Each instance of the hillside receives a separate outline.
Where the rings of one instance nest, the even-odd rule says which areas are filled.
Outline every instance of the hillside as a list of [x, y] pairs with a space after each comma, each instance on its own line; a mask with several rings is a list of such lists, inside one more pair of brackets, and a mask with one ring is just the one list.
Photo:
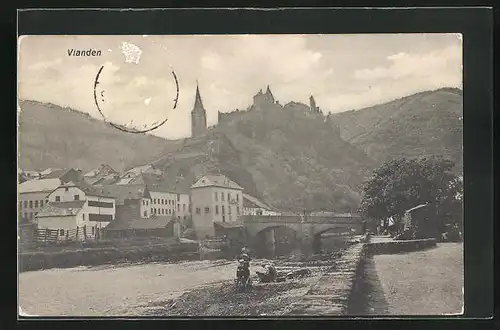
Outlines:
[[22, 102], [19, 131], [20, 167], [27, 170], [51, 167], [77, 167], [86, 171], [93, 169], [104, 163], [120, 171], [135, 166], [149, 164], [162, 171], [168, 182], [193, 182], [197, 176], [209, 172], [219, 172], [227, 175], [243, 187], [247, 193], [263, 199], [276, 207], [286, 210], [301, 211], [305, 208], [319, 210], [351, 211], [357, 207], [360, 198], [359, 186], [364, 178], [382, 161], [401, 156], [443, 155], [457, 161], [459, 171], [462, 163], [462, 95], [460, 90], [442, 89], [416, 94], [374, 107], [326, 116], [314, 112], [305, 104], [292, 102], [282, 106], [274, 101], [251, 106], [246, 110], [219, 115], [219, 124], [200, 137], [171, 141], [148, 135], [124, 133], [77, 111], [31, 101]]
[[402, 156], [408, 157], [434, 155], [443, 155], [453, 160], [457, 165], [457, 171], [461, 171], [463, 162], [462, 155], [463, 109], [462, 91], [458, 89], [445, 88], [437, 90], [419, 93], [380, 105], [358, 110], [339, 113], [332, 116], [332, 120], [340, 129], [342, 137], [347, 141], [361, 148], [379, 163], [391, 159]]
[[110, 126], [102, 121], [94, 119], [84, 113], [50, 104], [31, 101], [21, 101], [20, 105], [18, 134], [19, 156], [19, 167], [25, 170], [40, 170], [50, 167], [60, 168], [67, 167], [74, 167], [87, 171], [98, 167], [103, 163], [108, 164], [115, 169], [120, 171], [134, 164], [149, 162], [160, 154], [167, 152], [170, 145], [174, 145], [176, 143], [168, 143], [163, 139], [149, 135], [125, 133]]
[[251, 173], [257, 189], [265, 200], [279, 208], [300, 211], [304, 208], [349, 211], [356, 207], [360, 197], [358, 187], [362, 180], [374, 166], [374, 161], [359, 149], [342, 140], [338, 131], [321, 115], [312, 113], [307, 105], [296, 103], [289, 103], [283, 107], [274, 104], [262, 109], [252, 109], [228, 115], [212, 130], [225, 134], [239, 152], [242, 166]]

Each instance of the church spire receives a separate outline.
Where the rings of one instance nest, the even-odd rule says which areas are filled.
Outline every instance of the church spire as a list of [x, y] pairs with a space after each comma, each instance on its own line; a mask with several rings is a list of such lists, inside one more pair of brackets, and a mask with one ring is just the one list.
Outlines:
[[199, 109], [204, 109], [200, 93], [199, 88], [198, 82], [197, 80], [196, 94], [195, 99], [194, 110]]

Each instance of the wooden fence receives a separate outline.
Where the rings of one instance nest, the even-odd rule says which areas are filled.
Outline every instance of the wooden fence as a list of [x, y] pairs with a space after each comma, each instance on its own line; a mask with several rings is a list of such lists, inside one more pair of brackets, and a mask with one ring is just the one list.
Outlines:
[[34, 229], [34, 239], [37, 243], [41, 243], [56, 244], [62, 242], [79, 241], [98, 240], [101, 236], [101, 232], [99, 227], [92, 227], [85, 226], [81, 227], [77, 227], [73, 229], [50, 229], [46, 228], [42, 229]]

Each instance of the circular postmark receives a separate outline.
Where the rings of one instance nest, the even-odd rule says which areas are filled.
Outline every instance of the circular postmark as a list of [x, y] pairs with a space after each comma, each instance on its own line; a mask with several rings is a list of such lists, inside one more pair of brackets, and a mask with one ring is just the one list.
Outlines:
[[[138, 127], [129, 127], [126, 125], [118, 124], [108, 119], [103, 108], [106, 102], [106, 92], [105, 88], [101, 87], [100, 79], [102, 76], [105, 67], [102, 65], [98, 71], [95, 78], [93, 91], [94, 95], [94, 101], [96, 106], [104, 121], [113, 127], [122, 131], [130, 133], [144, 133], [152, 131], [158, 128], [164, 124], [168, 121], [168, 115], [164, 115], [164, 117], [151, 123], [146, 123]], [[173, 100], [173, 105], [172, 109], [176, 109], [179, 97], [179, 85], [177, 76], [174, 70], [172, 68], [171, 74], [175, 83], [175, 97]]]
[[[176, 109], [179, 98], [179, 83], [177, 75], [170, 64], [170, 72], [167, 76], [173, 77], [173, 81], [168, 78], [156, 75], [163, 69], [159, 68], [151, 70], [151, 59], [144, 68], [138, 66], [142, 51], [137, 45], [122, 41], [121, 51], [125, 58], [125, 66], [121, 68], [109, 63], [101, 66], [96, 74], [93, 91], [95, 105], [105, 122], [115, 128], [128, 133], [145, 133], [157, 129], [168, 121], [169, 106], [167, 105], [172, 99], [173, 105], [170, 110]], [[152, 40], [153, 44], [160, 45], [162, 52], [169, 51], [162, 45]]]

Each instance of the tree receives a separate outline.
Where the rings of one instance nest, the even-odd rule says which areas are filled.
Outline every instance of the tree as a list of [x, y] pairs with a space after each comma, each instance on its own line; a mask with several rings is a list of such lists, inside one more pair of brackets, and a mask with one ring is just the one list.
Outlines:
[[454, 165], [452, 161], [436, 156], [428, 158], [412, 159], [401, 158], [386, 162], [374, 171], [372, 175], [363, 183], [363, 197], [358, 211], [369, 220], [379, 222], [395, 215], [396, 219], [401, 218], [405, 211], [417, 205], [427, 203], [428, 207], [440, 230], [447, 224], [457, 224], [461, 227], [462, 207], [461, 197], [463, 189], [461, 179], [451, 172]]

